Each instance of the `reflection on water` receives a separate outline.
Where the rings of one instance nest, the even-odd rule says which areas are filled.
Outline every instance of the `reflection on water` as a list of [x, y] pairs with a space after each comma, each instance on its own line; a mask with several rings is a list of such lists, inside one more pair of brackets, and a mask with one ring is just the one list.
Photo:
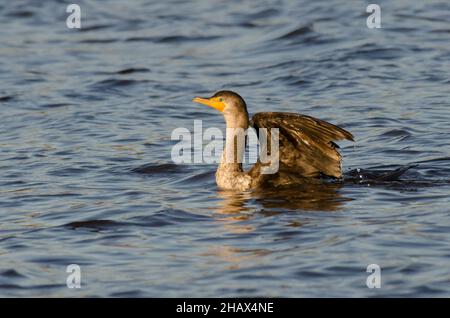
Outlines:
[[277, 189], [261, 191], [255, 193], [255, 200], [264, 208], [268, 210], [275, 210], [280, 209], [280, 211], [290, 210], [299, 211], [325, 211], [330, 212], [339, 210], [343, 207], [344, 203], [353, 199], [344, 196], [339, 192], [343, 185], [342, 183], [328, 183], [324, 181], [319, 183], [308, 183], [287, 189]]
[[254, 209], [246, 205], [251, 198], [251, 193], [249, 192], [239, 193], [227, 190], [217, 190], [217, 197], [221, 200], [217, 203], [217, 207], [214, 209], [215, 215], [215, 220], [227, 231], [231, 233], [240, 234], [250, 233], [255, 230], [254, 226], [250, 224], [246, 224], [241, 222], [247, 220], [252, 217]]
[[270, 254], [270, 250], [264, 249], [255, 249], [251, 250], [227, 245], [212, 245], [208, 247], [206, 252], [200, 254], [201, 257], [206, 257], [206, 261], [208, 261], [208, 258], [213, 258], [217, 262], [226, 262], [225, 270], [237, 270], [243, 267], [248, 266], [249, 263], [259, 263], [260, 259]]
[[[252, 192], [238, 192], [227, 190], [217, 190], [217, 197], [221, 199], [217, 205], [216, 213], [229, 216], [233, 219], [239, 220], [242, 213], [254, 211], [251, 207], [246, 207], [246, 202], [252, 198]], [[233, 218], [234, 215], [237, 218]]]
[[[324, 182], [300, 185], [294, 188], [278, 189], [267, 189], [254, 192], [246, 192], [242, 193], [228, 190], [217, 190], [217, 196], [219, 200], [213, 214], [215, 222], [221, 227], [224, 232], [233, 235], [250, 235], [259, 229], [248, 221], [259, 215], [267, 217], [290, 211], [298, 212], [319, 211], [330, 212], [340, 210], [345, 202], [352, 200], [341, 195], [338, 190], [342, 187], [342, 183], [328, 183]], [[248, 262], [259, 263], [272, 252], [268, 249], [244, 249], [237, 246], [213, 244], [207, 248], [206, 252], [200, 254], [200, 256], [209, 258], [213, 257], [218, 261], [224, 261], [231, 264], [225, 268], [231, 270], [236, 270], [249, 265]], [[296, 219], [285, 225], [292, 228], [298, 228], [302, 226], [305, 218], [299, 215]], [[261, 207], [255, 211], [254, 205]]]
[[218, 202], [217, 213], [226, 215], [232, 219], [237, 220], [246, 219], [254, 210], [247, 203], [252, 200], [263, 208], [258, 212], [273, 211], [271, 212], [291, 210], [296, 211], [335, 211], [339, 210], [343, 207], [344, 203], [352, 200], [352, 198], [343, 196], [340, 191], [344, 183], [339, 182], [324, 182], [315, 182], [307, 183], [288, 188], [278, 188], [257, 190], [252, 192], [238, 193], [234, 191], [218, 190], [216, 195], [222, 200]]

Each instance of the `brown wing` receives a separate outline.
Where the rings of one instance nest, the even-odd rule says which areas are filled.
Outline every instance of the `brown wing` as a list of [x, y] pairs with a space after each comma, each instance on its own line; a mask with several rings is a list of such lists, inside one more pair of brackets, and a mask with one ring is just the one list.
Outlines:
[[322, 120], [307, 116], [295, 113], [273, 112], [256, 113], [252, 118], [252, 124], [258, 133], [258, 128], [267, 128], [270, 135], [270, 128], [279, 128], [279, 151], [280, 165], [279, 172], [285, 172], [294, 173], [303, 177], [319, 177], [321, 174], [337, 178], [342, 178], [341, 163], [341, 156], [337, 150], [338, 146], [332, 141], [345, 139], [353, 141], [353, 137], [351, 133], [339, 127]]

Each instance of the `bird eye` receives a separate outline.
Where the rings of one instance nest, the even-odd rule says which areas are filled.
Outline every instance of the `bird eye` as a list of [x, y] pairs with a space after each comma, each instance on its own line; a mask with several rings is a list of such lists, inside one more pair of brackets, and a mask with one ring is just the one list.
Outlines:
[[223, 98], [219, 98], [219, 101], [222, 102], [223, 102]]

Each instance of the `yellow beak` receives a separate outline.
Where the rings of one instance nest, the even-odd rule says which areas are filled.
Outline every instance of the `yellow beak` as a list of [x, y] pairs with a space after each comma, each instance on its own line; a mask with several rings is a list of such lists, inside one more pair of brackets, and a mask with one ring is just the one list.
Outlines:
[[222, 113], [225, 107], [225, 104], [218, 99], [217, 97], [209, 98], [194, 97], [193, 102], [200, 103], [211, 107], [220, 111]]

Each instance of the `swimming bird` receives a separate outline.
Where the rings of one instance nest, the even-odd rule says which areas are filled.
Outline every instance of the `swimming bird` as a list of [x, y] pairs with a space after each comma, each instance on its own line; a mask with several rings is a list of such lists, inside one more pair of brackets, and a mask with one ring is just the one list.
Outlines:
[[[270, 144], [271, 128], [278, 128], [279, 143], [277, 156], [278, 164], [278, 172], [271, 174], [263, 173], [261, 169], [268, 164], [262, 162], [260, 157], [255, 165], [248, 171], [244, 171], [242, 166], [245, 144], [239, 143], [236, 138], [227, 135], [225, 146], [216, 174], [216, 183], [220, 189], [244, 191], [259, 188], [285, 186], [308, 182], [316, 182], [323, 177], [329, 177], [338, 179], [342, 178], [341, 156], [337, 149], [340, 148], [333, 142], [339, 140], [347, 140], [354, 141], [352, 134], [344, 129], [325, 121], [297, 113], [281, 112], [262, 112], [254, 114], [250, 121], [245, 100], [238, 94], [232, 91], [223, 90], [217, 92], [210, 98], [196, 97], [192, 101], [209, 106], [223, 113], [227, 129], [238, 129], [247, 130], [251, 125], [257, 131], [261, 128], [267, 128], [267, 137]], [[232, 158], [230, 154], [229, 149], [233, 149]]]

